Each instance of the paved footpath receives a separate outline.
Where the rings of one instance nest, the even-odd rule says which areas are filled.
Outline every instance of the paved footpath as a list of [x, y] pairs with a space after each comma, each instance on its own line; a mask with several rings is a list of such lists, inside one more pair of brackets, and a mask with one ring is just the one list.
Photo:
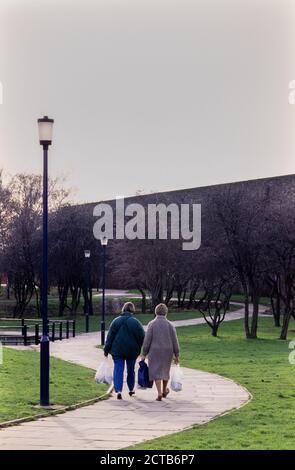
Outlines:
[[[45, 418], [0, 430], [0, 449], [120, 449], [134, 444], [180, 431], [190, 427], [195, 424], [203, 424], [221, 414], [242, 406], [250, 400], [249, 392], [231, 380], [214, 374], [191, 369], [184, 368], [183, 392], [177, 393], [171, 392], [167, 398], [161, 402], [155, 401], [156, 395], [155, 389], [149, 390], [137, 390], [135, 397], [130, 398], [127, 392], [123, 393], [124, 400], [118, 401], [114, 396], [107, 400], [62, 414]], [[60, 342], [50, 343], [51, 355], [59, 358], [95, 369], [103, 358], [103, 352], [96, 347], [99, 342], [98, 333], [88, 333]], [[203, 318], [173, 322], [177, 326], [188, 326], [204, 323]], [[227, 321], [243, 317], [243, 309], [227, 314]]]

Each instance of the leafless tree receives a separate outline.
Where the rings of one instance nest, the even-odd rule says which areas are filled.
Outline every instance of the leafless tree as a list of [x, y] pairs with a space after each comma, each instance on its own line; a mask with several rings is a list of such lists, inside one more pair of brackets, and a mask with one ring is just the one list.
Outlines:
[[226, 314], [230, 308], [230, 301], [232, 293], [233, 283], [232, 278], [226, 278], [226, 276], [221, 275], [204, 282], [203, 286], [204, 292], [198, 303], [198, 308], [202, 314], [206, 322], [212, 331], [212, 336], [217, 337], [219, 327], [224, 320]]
[[[94, 239], [92, 232], [92, 219], [82, 206], [65, 206], [52, 213], [50, 221], [49, 244], [49, 257], [50, 277], [51, 283], [57, 286], [59, 297], [59, 314], [61, 317], [66, 309], [72, 314], [76, 313], [80, 303], [82, 294], [84, 298], [84, 312], [85, 310], [85, 303], [89, 298], [90, 314], [93, 312], [92, 299], [92, 286], [98, 285], [99, 281], [100, 249], [100, 243]], [[85, 249], [90, 250], [91, 254], [90, 261], [90, 277], [89, 281], [90, 285], [87, 285], [85, 260], [84, 253]]]
[[[26, 309], [32, 298], [35, 292], [37, 300], [40, 283], [41, 239], [42, 234], [41, 230], [42, 214], [42, 180], [40, 175], [26, 174], [17, 174], [9, 181], [8, 186], [11, 194], [10, 205], [10, 214], [7, 232], [8, 232], [4, 258], [6, 271], [10, 279], [16, 300], [14, 312], [14, 316], [23, 316]], [[55, 210], [59, 205], [63, 203], [68, 193], [64, 189], [59, 187], [59, 179], [49, 180], [50, 210]]]
[[[259, 310], [259, 299], [263, 282], [265, 276], [264, 255], [266, 229], [265, 212], [265, 208], [269, 202], [267, 193], [264, 188], [252, 194], [244, 190], [243, 185], [239, 185], [239, 188], [233, 187], [227, 188], [212, 200], [213, 216], [214, 219], [222, 231], [220, 241], [226, 244], [231, 260], [232, 265], [235, 269], [244, 293], [245, 309], [244, 326], [247, 339], [255, 339], [257, 336], [258, 316]], [[250, 314], [250, 303], [252, 300], [253, 308], [252, 317]]]
[[273, 203], [268, 215], [268, 228], [266, 240], [266, 254], [268, 278], [272, 288], [271, 293], [273, 309], [275, 313], [275, 321], [277, 326], [280, 326], [280, 318], [282, 317], [282, 325], [280, 339], [285, 340], [287, 337], [290, 320], [292, 316], [295, 317], [295, 216], [294, 212], [295, 194], [295, 190], [288, 189], [288, 193], [282, 189], [279, 195]]

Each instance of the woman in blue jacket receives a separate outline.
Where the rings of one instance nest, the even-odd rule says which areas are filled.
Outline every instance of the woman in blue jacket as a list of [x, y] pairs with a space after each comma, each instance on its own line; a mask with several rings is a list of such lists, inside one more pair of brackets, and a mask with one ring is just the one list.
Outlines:
[[131, 396], [135, 394], [134, 388], [135, 384], [135, 365], [137, 357], [140, 355], [141, 349], [145, 335], [143, 327], [139, 321], [132, 316], [135, 312], [135, 305], [131, 302], [126, 302], [123, 307], [121, 315], [115, 319], [111, 323], [104, 349], [105, 356], [111, 353], [114, 363], [114, 388], [118, 399], [122, 399], [123, 380], [125, 361], [127, 365], [127, 383], [129, 390], [129, 395]]

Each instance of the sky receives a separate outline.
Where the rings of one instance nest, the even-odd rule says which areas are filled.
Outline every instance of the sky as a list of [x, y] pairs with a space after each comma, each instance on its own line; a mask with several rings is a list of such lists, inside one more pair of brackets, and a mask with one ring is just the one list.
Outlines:
[[288, 104], [288, 85], [295, 77], [295, 0], [38, 0], [0, 0], [0, 79], [3, 89], [3, 102], [0, 106], [0, 166], [7, 175], [22, 172], [42, 173], [42, 153], [38, 142], [37, 119], [45, 114], [55, 119], [53, 144], [50, 150], [49, 170], [52, 176], [66, 176], [68, 186], [73, 188], [73, 199], [78, 202], [95, 201], [134, 194], [139, 190], [146, 192], [171, 190], [295, 173], [295, 107]]

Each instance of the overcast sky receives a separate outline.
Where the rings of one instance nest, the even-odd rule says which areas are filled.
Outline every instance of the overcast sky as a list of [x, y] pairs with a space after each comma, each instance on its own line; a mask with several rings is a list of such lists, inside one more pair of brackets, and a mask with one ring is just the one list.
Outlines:
[[76, 201], [94, 201], [120, 195], [134, 194], [137, 189], [160, 191], [295, 173], [295, 106], [288, 105], [288, 83], [295, 78], [295, 0], [39, 0], [0, 0], [0, 80], [3, 85], [3, 103], [0, 107], [0, 165], [7, 173], [26, 172], [41, 172], [41, 150], [38, 144], [36, 119], [46, 114], [55, 119], [54, 141], [50, 154], [50, 173], [55, 176], [68, 175], [68, 185], [76, 189]]

